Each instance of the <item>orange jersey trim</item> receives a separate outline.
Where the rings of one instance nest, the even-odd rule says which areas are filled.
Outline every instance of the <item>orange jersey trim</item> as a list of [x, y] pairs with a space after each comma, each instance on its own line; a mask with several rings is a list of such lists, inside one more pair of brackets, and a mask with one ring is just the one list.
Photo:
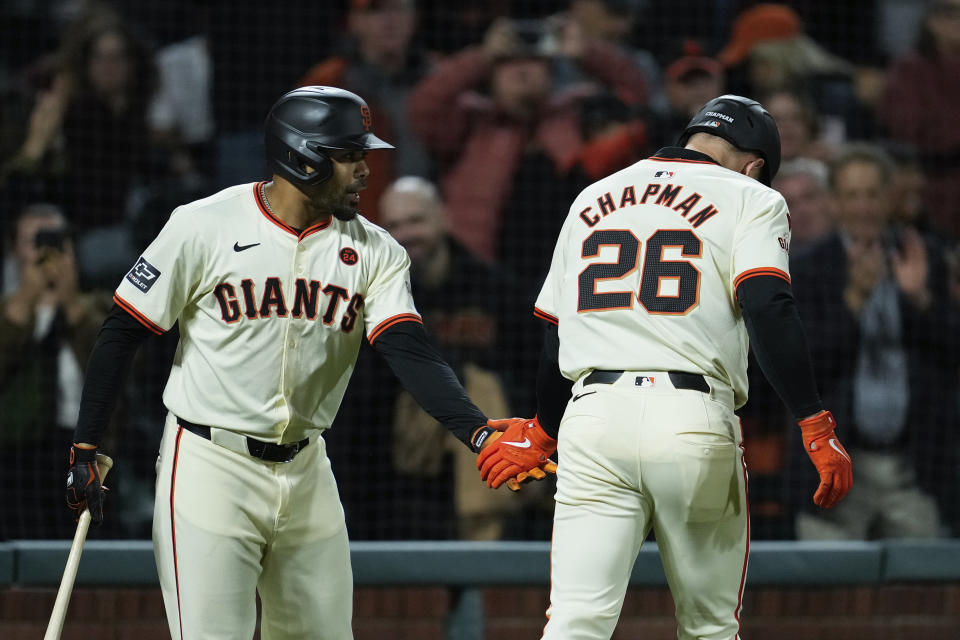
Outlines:
[[331, 224], [329, 219], [325, 221], [312, 226], [307, 228], [303, 232], [299, 237], [299, 240], [302, 240], [308, 236], [320, 231], [326, 228]]
[[702, 164], [715, 165], [719, 166], [718, 162], [703, 160], [698, 160], [678, 158], [667, 158], [654, 156], [647, 159], [660, 162], [672, 162], [689, 163]]
[[423, 325], [422, 318], [415, 314], [406, 313], [390, 317], [378, 324], [368, 335], [368, 341], [372, 344], [377, 337], [387, 329], [397, 324], [404, 322], [415, 322]]
[[750, 278], [758, 276], [771, 276], [780, 278], [784, 280], [789, 284], [791, 281], [789, 275], [783, 271], [773, 267], [763, 267], [748, 270], [743, 272], [736, 277], [734, 281], [734, 289], [738, 288], [742, 282]]
[[538, 318], [542, 319], [552, 324], [558, 325], [558, 319], [552, 315], [536, 307], [534, 309], [533, 315]]
[[141, 313], [131, 304], [122, 298], [118, 294], [114, 294], [113, 298], [114, 302], [132, 316], [149, 330], [157, 335], [162, 335], [165, 331]]
[[325, 228], [330, 225], [330, 218], [324, 221], [311, 226], [300, 233], [282, 221], [269, 211], [265, 203], [262, 198], [261, 192], [262, 186], [266, 184], [266, 180], [254, 184], [254, 194], [257, 205], [260, 211], [269, 221], [283, 230], [295, 236], [300, 240]]

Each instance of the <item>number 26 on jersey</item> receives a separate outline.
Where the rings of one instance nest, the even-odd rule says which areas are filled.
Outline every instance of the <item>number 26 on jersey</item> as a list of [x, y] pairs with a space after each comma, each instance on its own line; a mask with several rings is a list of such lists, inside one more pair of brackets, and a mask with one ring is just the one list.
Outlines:
[[[646, 242], [644, 259], [637, 298], [646, 311], [653, 314], [683, 315], [698, 304], [701, 272], [688, 260], [664, 260], [664, 249], [679, 248], [682, 258], [700, 258], [702, 250], [702, 241], [690, 230], [662, 230], [655, 231]], [[617, 262], [591, 262], [580, 274], [578, 280], [579, 293], [578, 312], [590, 312], [632, 308], [634, 304], [634, 291], [613, 291], [598, 293], [595, 288], [598, 281], [621, 280], [637, 270], [641, 243], [631, 231], [622, 229], [596, 230], [584, 240], [581, 257], [585, 259], [598, 257], [602, 246], [616, 246], [618, 251]]]

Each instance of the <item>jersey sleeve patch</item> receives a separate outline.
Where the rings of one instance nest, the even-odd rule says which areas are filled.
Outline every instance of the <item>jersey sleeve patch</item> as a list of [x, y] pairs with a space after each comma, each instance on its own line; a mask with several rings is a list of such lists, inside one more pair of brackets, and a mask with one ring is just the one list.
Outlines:
[[157, 335], [162, 335], [165, 331], [141, 313], [132, 305], [116, 293], [113, 297], [114, 302], [125, 311], [149, 330]]
[[790, 284], [790, 276], [785, 272], [779, 269], [772, 267], [765, 267], [761, 268], [756, 268], [745, 271], [738, 275], [734, 281], [734, 290], [744, 281], [750, 278], [758, 276], [772, 276], [780, 278]]
[[422, 320], [419, 315], [404, 313], [388, 318], [377, 325], [368, 335], [368, 341], [372, 344], [377, 337], [387, 329], [401, 322], [414, 322], [422, 324]]
[[536, 317], [558, 326], [558, 318], [536, 307], [535, 306], [533, 314]]
[[141, 255], [137, 262], [131, 270], [126, 274], [126, 279], [134, 285], [137, 289], [143, 293], [147, 293], [160, 276], [162, 272], [151, 264]]

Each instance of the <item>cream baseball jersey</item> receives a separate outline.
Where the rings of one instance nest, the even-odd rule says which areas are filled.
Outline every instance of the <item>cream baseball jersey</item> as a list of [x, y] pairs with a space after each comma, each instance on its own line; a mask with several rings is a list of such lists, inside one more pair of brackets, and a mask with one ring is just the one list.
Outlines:
[[560, 342], [559, 365], [564, 376], [575, 381], [592, 369], [681, 371], [704, 374], [726, 382], [734, 389], [736, 408], [746, 403], [748, 338], [735, 293], [740, 281], [758, 275], [773, 275], [789, 281], [788, 255], [790, 236], [788, 208], [779, 193], [750, 178], [705, 160], [649, 157], [586, 188], [573, 203], [559, 235], [549, 272], [536, 303], [535, 315], [558, 324]]
[[194, 423], [224, 428], [263, 440], [282, 443], [296, 442], [330, 426], [340, 405], [365, 331], [372, 343], [382, 330], [400, 321], [420, 321], [410, 293], [408, 255], [388, 233], [360, 216], [348, 222], [334, 218], [298, 232], [273, 216], [262, 199], [262, 183], [235, 186], [175, 210], [157, 238], [147, 248], [116, 290], [115, 302], [157, 334], [170, 329], [179, 318], [180, 341], [162, 399], [171, 413]]

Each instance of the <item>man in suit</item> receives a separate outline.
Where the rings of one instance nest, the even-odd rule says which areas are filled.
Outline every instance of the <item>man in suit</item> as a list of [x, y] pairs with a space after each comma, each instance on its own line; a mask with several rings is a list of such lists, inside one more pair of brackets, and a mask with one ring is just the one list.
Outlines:
[[[943, 259], [915, 227], [892, 225], [888, 188], [895, 170], [889, 156], [871, 145], [850, 145], [838, 154], [830, 165], [829, 184], [837, 218], [837, 230], [792, 258], [794, 292], [808, 333], [823, 402], [834, 409], [839, 424], [846, 426], [843, 439], [856, 463], [854, 487], [844, 502], [829, 512], [800, 511], [795, 522], [799, 539], [864, 539], [890, 537], [933, 537], [944, 533], [942, 508], [957, 501], [950, 496], [955, 484], [946, 477], [953, 464], [958, 412], [949, 395], [956, 386], [958, 316], [949, 304]], [[787, 485], [805, 489], [809, 484], [798, 474]], [[790, 473], [804, 474], [806, 461], [797, 460]], [[796, 505], [804, 503], [797, 494]]]

